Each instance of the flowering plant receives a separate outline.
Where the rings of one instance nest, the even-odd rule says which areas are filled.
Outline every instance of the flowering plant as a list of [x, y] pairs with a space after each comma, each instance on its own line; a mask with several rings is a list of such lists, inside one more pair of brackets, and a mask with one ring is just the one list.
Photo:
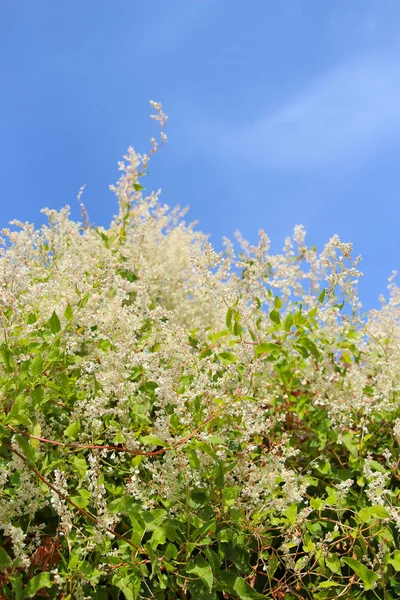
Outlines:
[[204, 235], [183, 220], [185, 211], [160, 204], [159, 192], [146, 195], [141, 183], [151, 155], [165, 140], [165, 116], [159, 103], [152, 103], [162, 130], [160, 143], [153, 140], [150, 155], [138, 155], [131, 147], [120, 166], [122, 176], [114, 188], [120, 209], [108, 228], [91, 226], [82, 202], [82, 224], [70, 220], [68, 207], [58, 212], [46, 209], [48, 224], [37, 230], [29, 223], [14, 222], [18, 230], [2, 229], [0, 264], [0, 598], [115, 599], [273, 599], [398, 598], [400, 594], [399, 508], [400, 382], [400, 293], [392, 277], [382, 308], [362, 316], [357, 293], [358, 267], [350, 246], [334, 236], [320, 252], [306, 245], [304, 228], [297, 226], [280, 255], [270, 254], [268, 236], [261, 230], [259, 245], [252, 247], [238, 236], [239, 251], [226, 239], [224, 252], [216, 253]]

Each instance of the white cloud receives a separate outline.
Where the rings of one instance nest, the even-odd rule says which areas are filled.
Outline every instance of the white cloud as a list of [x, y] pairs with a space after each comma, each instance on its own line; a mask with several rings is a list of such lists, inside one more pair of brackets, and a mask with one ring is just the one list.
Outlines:
[[400, 134], [400, 65], [391, 62], [365, 60], [342, 66], [330, 71], [279, 109], [244, 125], [218, 123], [197, 129], [197, 133], [213, 149], [227, 158], [243, 160], [259, 167], [276, 168], [313, 168], [360, 159], [378, 150], [387, 141]]

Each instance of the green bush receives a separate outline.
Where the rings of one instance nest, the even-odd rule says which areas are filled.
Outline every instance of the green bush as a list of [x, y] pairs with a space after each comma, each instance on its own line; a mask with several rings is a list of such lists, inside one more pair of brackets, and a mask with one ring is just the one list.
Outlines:
[[[3, 229], [0, 262], [0, 441], [0, 589], [2, 598], [115, 599], [311, 599], [400, 598], [399, 409], [400, 354], [399, 291], [391, 279], [389, 300], [362, 317], [356, 286], [359, 275], [350, 247], [334, 236], [320, 253], [305, 244], [303, 228], [297, 227], [280, 255], [269, 254], [269, 239], [262, 230], [257, 248], [242, 241], [239, 255], [227, 239], [225, 252], [216, 254], [205, 236], [183, 221], [183, 211], [161, 205], [157, 193], [146, 196], [140, 182], [150, 159], [129, 149], [116, 187], [120, 210], [108, 229], [90, 226], [83, 211], [83, 224], [70, 221], [68, 207], [60, 212], [46, 210], [49, 224], [36, 231], [31, 224], [16, 223], [18, 231]], [[153, 103], [163, 134], [165, 119], [160, 105]]]

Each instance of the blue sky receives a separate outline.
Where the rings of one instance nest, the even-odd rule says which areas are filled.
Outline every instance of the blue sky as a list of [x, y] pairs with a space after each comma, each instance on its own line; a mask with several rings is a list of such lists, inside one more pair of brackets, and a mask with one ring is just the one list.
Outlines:
[[274, 250], [279, 250], [296, 223], [305, 225], [309, 241], [320, 248], [335, 233], [354, 244], [355, 254], [362, 254], [360, 291], [365, 308], [378, 306], [379, 293], [385, 292], [390, 271], [400, 269], [399, 237], [400, 221], [400, 5], [397, 0], [334, 0], [142, 0], [71, 0], [62, 3], [51, 0], [2, 0], [0, 6], [0, 63], [2, 86], [0, 121], [0, 227], [14, 218], [42, 223], [41, 207], [60, 208], [69, 203], [74, 218], [79, 219], [78, 188], [87, 183], [83, 198], [92, 222], [106, 226], [116, 211], [116, 200], [107, 187], [118, 178], [117, 163], [129, 145], [146, 152], [149, 138], [158, 132], [149, 118], [149, 100], [161, 101], [168, 116], [168, 142], [153, 161], [147, 186], [163, 189], [163, 202], [190, 206], [189, 220], [199, 220], [199, 226], [218, 248], [223, 235], [231, 237], [237, 228], [253, 243], [260, 227], [272, 238]]

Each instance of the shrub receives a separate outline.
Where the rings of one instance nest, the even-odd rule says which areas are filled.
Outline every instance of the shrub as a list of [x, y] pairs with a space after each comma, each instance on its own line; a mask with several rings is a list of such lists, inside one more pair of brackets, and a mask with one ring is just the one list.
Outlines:
[[[261, 230], [259, 246], [253, 247], [241, 240], [240, 253], [225, 239], [225, 252], [215, 253], [205, 236], [183, 221], [183, 211], [161, 205], [158, 192], [146, 196], [140, 182], [150, 158], [129, 150], [120, 168], [122, 175], [115, 189], [120, 209], [108, 229], [90, 226], [83, 211], [83, 223], [70, 221], [68, 207], [59, 212], [45, 209], [49, 223], [38, 230], [28, 223], [14, 223], [20, 230], [2, 230], [0, 306], [1, 340], [0, 371], [1, 416], [0, 425], [0, 586], [2, 598], [18, 600], [35, 597], [70, 599], [141, 598], [211, 600], [221, 599], [374, 598], [396, 599], [400, 596], [399, 505], [399, 455], [400, 433], [399, 389], [400, 357], [399, 290], [391, 279], [390, 296], [381, 309], [361, 316], [356, 284], [360, 274], [350, 246], [334, 236], [320, 253], [306, 245], [304, 229], [297, 227], [280, 255], [269, 254], [269, 238]], [[153, 103], [164, 141], [165, 118], [160, 105]]]

